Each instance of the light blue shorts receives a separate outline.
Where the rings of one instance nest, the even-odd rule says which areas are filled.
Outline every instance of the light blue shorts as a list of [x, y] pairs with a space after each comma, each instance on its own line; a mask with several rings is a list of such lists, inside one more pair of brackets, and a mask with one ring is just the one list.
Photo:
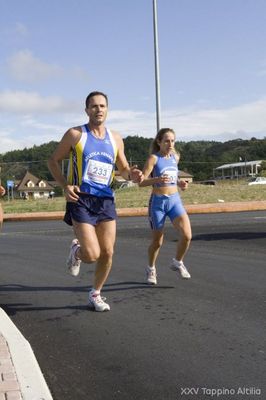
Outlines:
[[171, 195], [158, 195], [152, 194], [150, 198], [149, 205], [149, 219], [152, 230], [162, 230], [165, 223], [166, 217], [169, 217], [172, 222], [175, 218], [179, 217], [185, 213], [186, 211], [183, 205], [180, 197], [178, 192]]

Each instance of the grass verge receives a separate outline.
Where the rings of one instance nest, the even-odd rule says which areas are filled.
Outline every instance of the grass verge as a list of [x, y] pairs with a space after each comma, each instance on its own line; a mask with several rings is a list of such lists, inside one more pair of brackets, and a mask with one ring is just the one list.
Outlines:
[[[184, 204], [186, 205], [195, 204], [203, 204], [225, 202], [258, 201], [266, 200], [266, 185], [260, 185], [248, 186], [246, 182], [221, 182], [213, 186], [196, 184], [192, 183], [187, 190], [180, 193]], [[65, 207], [65, 201], [64, 197], [58, 197], [53, 199], [25, 200], [13, 200], [7, 201], [6, 196], [1, 203], [5, 214], [16, 213], [43, 212], [56, 211], [64, 211]], [[141, 188], [135, 186], [130, 188], [116, 190], [116, 202], [117, 208], [130, 208], [147, 207], [151, 191], [151, 187]]]

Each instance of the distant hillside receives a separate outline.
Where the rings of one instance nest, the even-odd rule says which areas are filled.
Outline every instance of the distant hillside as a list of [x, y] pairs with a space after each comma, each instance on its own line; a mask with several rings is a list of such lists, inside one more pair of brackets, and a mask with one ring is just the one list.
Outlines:
[[[238, 139], [226, 142], [204, 141], [176, 142], [176, 147], [181, 154], [180, 169], [184, 170], [193, 175], [196, 180], [207, 179], [212, 176], [214, 168], [224, 163], [230, 163], [242, 161], [262, 160], [266, 160], [266, 139], [259, 139], [253, 138], [249, 140]], [[43, 179], [52, 179], [47, 167], [47, 160], [56, 147], [57, 142], [51, 140], [51, 142], [30, 148], [26, 148], [22, 150], [16, 150], [0, 155], [1, 174], [1, 178], [4, 183], [6, 179], [11, 179], [18, 180], [23, 176], [26, 170]], [[149, 139], [137, 136], [130, 136], [124, 139], [125, 149], [125, 153], [130, 163], [136, 163], [141, 169], [147, 157], [152, 139]]]

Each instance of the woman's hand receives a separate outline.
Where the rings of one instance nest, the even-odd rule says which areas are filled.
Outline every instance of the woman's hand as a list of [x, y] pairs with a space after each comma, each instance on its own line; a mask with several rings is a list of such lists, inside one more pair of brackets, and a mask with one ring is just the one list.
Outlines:
[[178, 184], [178, 186], [179, 186], [181, 190], [186, 190], [188, 187], [188, 181], [180, 180]]
[[171, 183], [171, 178], [168, 174], [164, 174], [159, 177], [157, 178], [159, 179], [158, 183], [161, 184], [167, 184]]

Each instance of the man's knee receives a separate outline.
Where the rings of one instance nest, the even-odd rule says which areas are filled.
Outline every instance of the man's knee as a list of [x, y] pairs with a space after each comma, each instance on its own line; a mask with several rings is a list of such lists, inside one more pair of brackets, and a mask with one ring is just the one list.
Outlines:
[[105, 248], [101, 250], [100, 256], [101, 258], [106, 260], [109, 261], [107, 260], [112, 260], [114, 251], [113, 247], [108, 247], [110, 248]]
[[81, 252], [80, 256], [82, 261], [86, 263], [93, 263], [98, 260], [98, 259], [100, 256], [100, 252], [99, 250], [87, 248], [83, 247], [82, 249], [81, 247]]

